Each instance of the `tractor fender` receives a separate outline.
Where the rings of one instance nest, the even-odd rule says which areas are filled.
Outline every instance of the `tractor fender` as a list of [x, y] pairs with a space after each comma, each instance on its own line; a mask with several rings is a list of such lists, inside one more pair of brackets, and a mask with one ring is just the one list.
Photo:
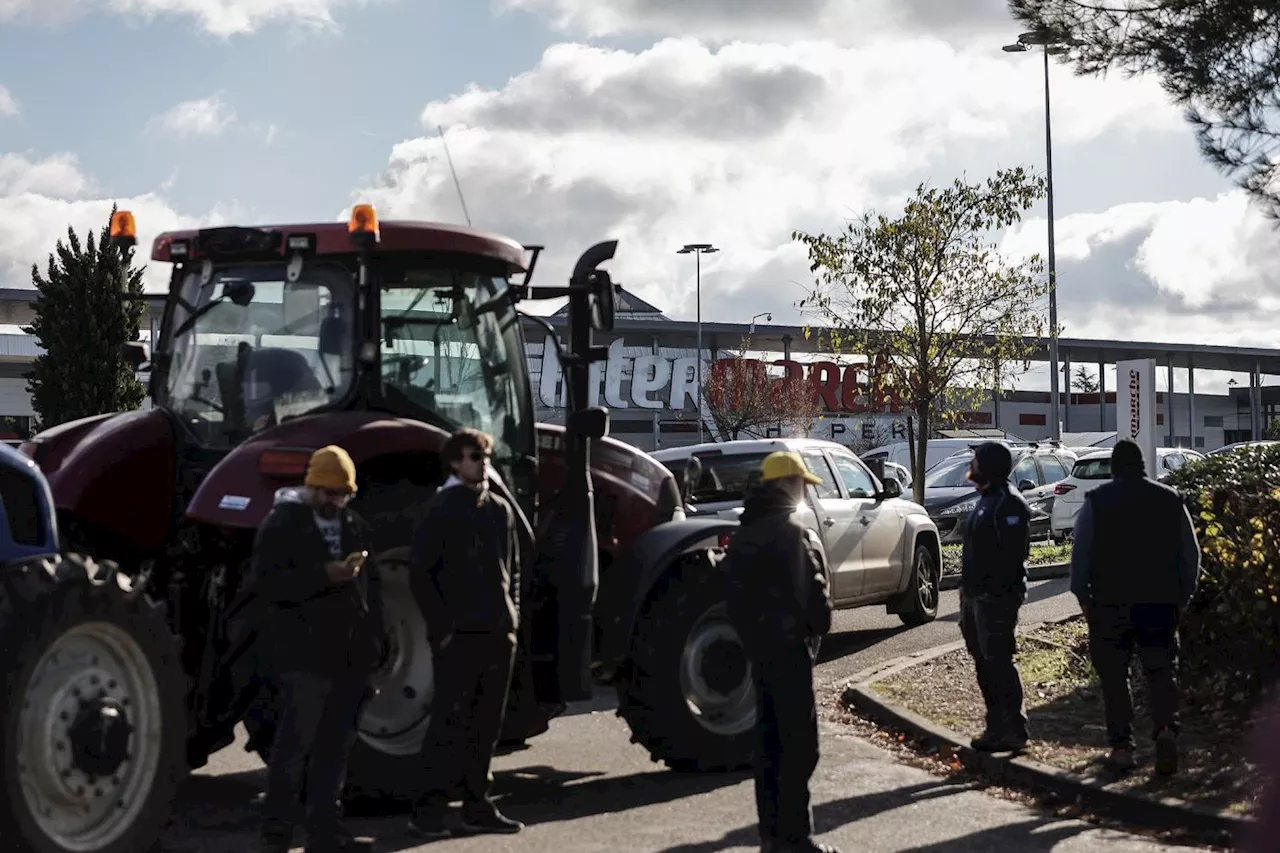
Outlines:
[[[350, 454], [359, 474], [361, 464], [370, 459], [391, 454], [439, 453], [449, 435], [443, 429], [421, 421], [392, 417], [377, 412], [329, 412], [294, 418], [260, 433], [234, 449], [211, 470], [189, 503], [185, 514], [188, 520], [224, 528], [253, 529], [260, 525], [272, 507], [275, 492], [282, 487], [303, 485], [306, 461], [315, 450], [330, 444], [340, 445]], [[288, 470], [277, 473], [262, 470], [264, 452], [285, 456]]]
[[55, 507], [84, 523], [145, 550], [162, 548], [170, 533], [175, 483], [175, 426], [164, 410], [150, 409], [100, 416], [69, 422], [43, 431], [24, 447], [47, 478]]
[[656, 583], [678, 558], [685, 554], [718, 547], [720, 534], [734, 531], [739, 525], [737, 521], [718, 518], [707, 518], [665, 522], [658, 525], [637, 537], [627, 552], [602, 576], [596, 603], [596, 621], [599, 644], [597, 675], [608, 681], [629, 654], [631, 637], [645, 600]]

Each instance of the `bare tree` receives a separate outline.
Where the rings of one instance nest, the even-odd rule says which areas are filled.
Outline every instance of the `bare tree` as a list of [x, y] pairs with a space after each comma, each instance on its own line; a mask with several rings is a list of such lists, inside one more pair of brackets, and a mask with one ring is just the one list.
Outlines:
[[892, 381], [919, 419], [914, 469], [915, 500], [922, 500], [927, 443], [935, 416], [985, 397], [1019, 362], [1025, 363], [1036, 343], [1026, 338], [1044, 333], [1043, 298], [1048, 292], [1038, 256], [1015, 262], [1001, 256], [990, 235], [1019, 221], [1023, 212], [1044, 195], [1044, 181], [1019, 168], [1000, 171], [981, 184], [958, 179], [944, 189], [920, 185], [896, 220], [869, 211], [837, 235], [794, 233], [807, 247], [816, 282], [799, 307], [819, 317], [827, 328], [805, 331], [829, 336], [832, 349], [857, 352], [883, 360]]
[[713, 363], [704, 383], [703, 396], [707, 411], [721, 436], [734, 440], [744, 437], [763, 437], [772, 428], [787, 429], [806, 434], [822, 415], [819, 394], [807, 380], [770, 376], [767, 365], [761, 360], [749, 357], [750, 341], [745, 337], [733, 357], [719, 359]]

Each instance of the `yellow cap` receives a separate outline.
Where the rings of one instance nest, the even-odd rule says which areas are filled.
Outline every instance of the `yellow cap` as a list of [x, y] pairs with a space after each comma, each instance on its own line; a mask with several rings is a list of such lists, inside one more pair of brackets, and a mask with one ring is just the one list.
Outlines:
[[792, 451], [778, 451], [767, 456], [763, 461], [761, 468], [762, 476], [760, 481], [764, 482], [794, 476], [802, 476], [807, 483], [820, 484], [823, 480], [809, 470], [799, 454]]
[[304, 482], [309, 487], [356, 493], [356, 469], [351, 457], [342, 447], [330, 445], [317, 450], [311, 457]]

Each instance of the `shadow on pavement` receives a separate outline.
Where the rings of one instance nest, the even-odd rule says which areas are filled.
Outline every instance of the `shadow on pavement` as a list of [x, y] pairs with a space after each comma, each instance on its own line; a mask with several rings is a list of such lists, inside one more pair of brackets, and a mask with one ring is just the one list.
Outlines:
[[[1068, 578], [1055, 578], [1043, 581], [1033, 581], [1029, 583], [1027, 596], [1022, 606], [1026, 607], [1044, 600], [1050, 599], [1069, 592], [1070, 582]], [[943, 622], [958, 622], [960, 617], [959, 611], [938, 617], [936, 621]]]
[[1050, 853], [1062, 842], [1090, 829], [1087, 825], [1079, 823], [1068, 823], [1054, 819], [1034, 819], [976, 831], [967, 835], [931, 844], [907, 848], [901, 853], [963, 853], [968, 850], [977, 853], [987, 853], [991, 851], [1018, 851], [1022, 853]]
[[817, 661], [818, 666], [867, 649], [885, 640], [909, 630], [906, 626], [868, 630], [855, 630], [829, 634], [823, 637]]
[[[821, 803], [813, 807], [815, 835], [823, 835], [863, 818], [872, 817], [886, 811], [919, 802], [946, 797], [968, 790], [970, 786], [947, 781], [923, 783]], [[754, 824], [729, 831], [718, 839], [679, 845], [665, 849], [662, 853], [714, 853], [744, 846], [757, 846], [760, 842], [757, 826]], [[990, 847], [983, 850], [1022, 849], [1015, 847]]]

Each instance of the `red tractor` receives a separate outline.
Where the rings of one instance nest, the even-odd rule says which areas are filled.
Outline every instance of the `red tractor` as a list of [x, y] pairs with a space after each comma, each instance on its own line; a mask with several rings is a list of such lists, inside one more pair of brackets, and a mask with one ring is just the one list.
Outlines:
[[[385, 580], [389, 649], [364, 712], [348, 781], [352, 795], [403, 796], [432, 707], [432, 668], [424, 621], [407, 586], [407, 548], [419, 509], [442, 479], [439, 450], [452, 430], [471, 425], [495, 436], [495, 487], [519, 507], [522, 524], [522, 633], [504, 740], [515, 743], [546, 730], [550, 719], [603, 683], [616, 686], [620, 714], [652, 757], [682, 770], [727, 771], [750, 763], [756, 717], [747, 661], [725, 617], [718, 557], [735, 522], [684, 519], [681, 495], [670, 472], [639, 450], [607, 437], [608, 411], [587, 406], [589, 365], [607, 356], [591, 333], [612, 329], [615, 287], [600, 265], [614, 256], [613, 241], [586, 251], [566, 286], [534, 287], [529, 282], [540, 249], [472, 229], [425, 222], [379, 222], [371, 205], [356, 205], [349, 223], [214, 228], [162, 234], [153, 243], [151, 260], [173, 265], [161, 329], [149, 355], [140, 343], [125, 348], [136, 368], [148, 370], [152, 408], [56, 424], [21, 447], [48, 479], [62, 549], [82, 554], [57, 571], [0, 571], [0, 638], [12, 667], [0, 698], [0, 761], [7, 794], [0, 808], [0, 838], [21, 840], [38, 853], [136, 853], [155, 840], [184, 774], [233, 741], [237, 723], [249, 730], [248, 748], [265, 755], [271, 748], [271, 693], [254, 671], [253, 588], [245, 573], [254, 534], [280, 488], [299, 485], [312, 450], [330, 443], [345, 447], [359, 466], [357, 509], [376, 530], [375, 559]], [[570, 301], [569, 348], [561, 356], [571, 393], [566, 427], [535, 424], [518, 303], [562, 296]], [[134, 245], [134, 217], [119, 211], [111, 232], [123, 252]]]

